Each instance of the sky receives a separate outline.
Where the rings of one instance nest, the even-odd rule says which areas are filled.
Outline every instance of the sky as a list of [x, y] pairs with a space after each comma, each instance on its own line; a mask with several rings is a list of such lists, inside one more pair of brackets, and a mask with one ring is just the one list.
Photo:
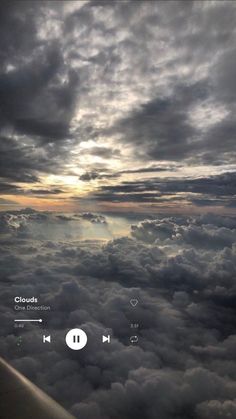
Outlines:
[[0, 118], [1, 131], [0, 144], [0, 207], [2, 211], [29, 207], [39, 210], [71, 212], [95, 211], [99, 212], [193, 214], [210, 212], [231, 215], [235, 213], [236, 178], [235, 143], [235, 73], [236, 69], [235, 34], [236, 5], [234, 1], [198, 1], [194, 2], [166, 1], [13, 1], [0, 3], [0, 93], [1, 97]]
[[[236, 417], [236, 324], [235, 319], [236, 279], [236, 151], [235, 147], [236, 75], [236, 2], [229, 1], [4, 1], [0, 3], [0, 262], [0, 316], [0, 355], [79, 419], [223, 419]], [[39, 299], [39, 303], [51, 307], [51, 311], [41, 312], [42, 324], [27, 323], [24, 328], [14, 328], [14, 319], [22, 313], [14, 310], [14, 296]], [[88, 345], [76, 354], [65, 345], [66, 332], [75, 327], [82, 328], [88, 335]], [[138, 345], [130, 342], [133, 324], [137, 324]], [[102, 344], [101, 336], [111, 334], [111, 344]], [[51, 344], [42, 344], [42, 334], [51, 335]], [[129, 303], [132, 298], [139, 299], [135, 312]], [[35, 311], [28, 311], [27, 316], [36, 316]]]

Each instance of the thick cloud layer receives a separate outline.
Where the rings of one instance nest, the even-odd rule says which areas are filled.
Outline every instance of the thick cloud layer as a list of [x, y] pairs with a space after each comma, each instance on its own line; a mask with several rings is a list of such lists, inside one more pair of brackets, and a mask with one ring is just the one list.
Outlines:
[[[1, 354], [13, 362], [15, 366], [80, 418], [111, 419], [157, 419], [190, 418], [204, 419], [234, 417], [236, 395], [235, 328], [236, 222], [234, 218], [209, 215], [194, 217], [160, 217], [133, 223], [129, 235], [108, 241], [97, 241], [96, 228], [100, 226], [106, 229], [112, 225], [112, 220], [95, 214], [74, 215], [39, 213], [29, 209], [24, 211], [11, 213], [1, 213], [1, 302], [2, 321], [1, 326]], [[41, 304], [52, 306], [52, 311], [42, 313], [43, 327], [29, 326], [20, 331], [13, 328], [13, 297], [17, 295], [29, 297], [38, 296]], [[67, 330], [76, 326], [84, 329], [88, 335], [88, 346], [77, 354], [65, 347], [64, 338]], [[77, 226], [77, 235], [66, 236], [65, 232], [75, 230], [75, 223], [91, 225], [94, 230], [95, 240], [82, 240]], [[43, 333], [52, 334], [52, 344], [47, 346], [41, 343]], [[112, 341], [110, 345], [101, 344], [101, 335], [112, 333]], [[68, 226], [56, 236], [49, 229], [50, 225], [58, 230], [60, 224]], [[129, 337], [137, 333], [140, 341], [137, 345], [130, 344]], [[134, 309], [129, 302], [132, 297], [140, 301]], [[23, 343], [17, 347], [17, 337], [21, 333]], [[131, 328], [131, 324], [139, 323], [138, 331]]]
[[[94, 202], [90, 202], [90, 192], [103, 210], [115, 204], [121, 209], [125, 197], [113, 195], [117, 185], [122, 188], [126, 178], [133, 188], [125, 202], [149, 204], [149, 211], [155, 203], [158, 207], [178, 207], [183, 198], [181, 192], [201, 190], [198, 197], [190, 196], [184, 202], [185, 209], [212, 206], [224, 208], [226, 214], [235, 208], [235, 199], [228, 200], [211, 192], [212, 182], [208, 182], [209, 176], [227, 177], [229, 172], [235, 172], [235, 87], [234, 78], [236, 62], [235, 45], [235, 31], [236, 9], [234, 2], [165, 1], [36, 1], [2, 1], [0, 13], [0, 178], [2, 190], [21, 206], [38, 204], [43, 209], [42, 190], [55, 200], [62, 198], [77, 211], [78, 198], [86, 211], [94, 211]], [[159, 200], [148, 188], [156, 171], [168, 185], [160, 193]], [[142, 182], [145, 187], [139, 197], [135, 192], [135, 185]], [[167, 198], [170, 188], [175, 198]]]

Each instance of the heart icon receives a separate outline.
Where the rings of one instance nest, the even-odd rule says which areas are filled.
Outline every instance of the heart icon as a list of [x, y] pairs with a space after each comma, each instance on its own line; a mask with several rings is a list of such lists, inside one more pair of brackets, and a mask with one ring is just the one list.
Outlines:
[[134, 308], [138, 303], [138, 300], [136, 299], [132, 299], [131, 298], [130, 303]]

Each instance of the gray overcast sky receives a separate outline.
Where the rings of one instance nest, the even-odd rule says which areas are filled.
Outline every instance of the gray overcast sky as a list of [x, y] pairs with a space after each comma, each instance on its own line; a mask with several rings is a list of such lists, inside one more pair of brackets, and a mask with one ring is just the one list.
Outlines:
[[1, 207], [29, 206], [41, 209], [83, 210], [88, 209], [127, 211], [177, 211], [181, 202], [182, 212], [215, 211], [221, 213], [233, 213], [235, 205], [235, 101], [235, 70], [236, 65], [235, 42], [236, 5], [233, 1], [188, 2], [184, 1], [82, 1], [56, 2], [13, 1], [1, 3], [0, 47], [1, 141]]

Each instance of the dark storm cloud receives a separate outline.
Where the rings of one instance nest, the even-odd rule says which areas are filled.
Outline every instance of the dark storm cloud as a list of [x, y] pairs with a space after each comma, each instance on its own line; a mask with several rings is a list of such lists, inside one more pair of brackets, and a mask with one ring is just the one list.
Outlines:
[[[121, 202], [148, 203], [166, 203], [177, 202], [181, 201], [186, 200], [186, 197], [180, 196], [179, 198], [178, 196], [174, 197], [165, 197], [162, 195], [158, 193], [134, 193], [130, 192], [126, 194], [115, 194], [111, 193], [97, 194], [91, 196], [84, 200], [86, 203], [86, 200], [90, 201], [94, 200], [108, 202]], [[76, 196], [75, 200], [83, 201], [83, 198], [77, 198]]]
[[81, 219], [82, 218], [89, 221], [93, 223], [104, 223], [102, 224], [106, 223], [106, 218], [104, 216], [96, 214], [90, 213], [84, 213], [81, 215]]
[[[35, 3], [31, 2], [13, 2], [9, 4], [5, 1], [1, 6], [1, 18], [3, 22], [1, 29], [2, 34], [1, 39], [5, 41], [1, 48], [4, 63], [0, 77], [1, 110], [0, 115], [2, 125], [12, 126], [20, 133], [38, 136], [47, 141], [53, 141], [64, 138], [68, 133], [68, 128], [74, 101], [78, 77], [70, 68], [66, 69], [63, 60], [60, 42], [50, 41], [44, 42], [38, 35], [38, 25], [43, 15], [44, 11], [42, 2]], [[63, 76], [68, 78], [65, 83], [60, 80]]]
[[[232, 2], [210, 3], [206, 5], [200, 2], [91, 2], [74, 4], [65, 2], [14, 2], [1, 3], [0, 55], [1, 59], [0, 86], [1, 100], [0, 118], [1, 127], [9, 141], [8, 170], [5, 166], [4, 172], [9, 179], [16, 181], [38, 177], [37, 172], [55, 173], [64, 166], [76, 142], [103, 139], [103, 146], [98, 142], [89, 150], [82, 152], [95, 157], [123, 159], [123, 155], [115, 145], [116, 140], [133, 147], [133, 159], [172, 161], [184, 161], [219, 165], [235, 161], [234, 91], [233, 80], [235, 61], [235, 49], [233, 35], [236, 9]], [[19, 153], [18, 173], [13, 180], [14, 152], [11, 159], [11, 142], [16, 140]], [[94, 168], [81, 175], [81, 180], [107, 179], [109, 174], [98, 175]], [[35, 158], [32, 169], [25, 164], [30, 147], [41, 161], [38, 165]], [[119, 174], [110, 174], [111, 178], [121, 175], [122, 169]], [[211, 109], [209, 118], [205, 107]], [[129, 169], [123, 173], [137, 173]]]
[[1, 22], [0, 27], [0, 42], [1, 68], [5, 70], [10, 58], [14, 64], [22, 63], [26, 55], [31, 53], [32, 49], [36, 47], [38, 43], [37, 43], [35, 20], [40, 10], [40, 2], [34, 4], [24, 1], [19, 2], [14, 0], [10, 2], [6, 1], [1, 1], [0, 12], [0, 18]]
[[[156, 419], [157, 414], [164, 419], [197, 417], [201, 419], [212, 418], [219, 407], [222, 419], [234, 411], [236, 369], [234, 352], [235, 344], [235, 307], [232, 300], [235, 296], [236, 223], [234, 218], [215, 216], [210, 214], [199, 217], [170, 217], [144, 221], [132, 227], [132, 238], [125, 237], [111, 241], [103, 245], [67, 240], [53, 240], [37, 239], [37, 233], [32, 228], [27, 236], [15, 236], [13, 227], [23, 217], [25, 224], [41, 219], [40, 231], [48, 230], [50, 219], [53, 224], [54, 214], [44, 214], [29, 210], [2, 214], [0, 222], [10, 221], [12, 227], [7, 230], [12, 237], [1, 241], [1, 254], [2, 278], [11, 282], [11, 289], [3, 280], [1, 287], [4, 304], [0, 307], [3, 312], [1, 347], [2, 354], [13, 361], [14, 365], [73, 412], [79, 418], [136, 418]], [[47, 347], [41, 345], [41, 331], [32, 327], [22, 332], [23, 344], [19, 353], [11, 325], [15, 315], [11, 309], [13, 295], [39, 296], [41, 304], [52, 304], [53, 312], [44, 314], [48, 332], [53, 334], [53, 343]], [[65, 348], [64, 337], [66, 331], [74, 326], [80, 326], [88, 333], [88, 345], [80, 354], [79, 358]], [[139, 343], [136, 347], [129, 344], [130, 321], [140, 322]], [[106, 346], [101, 343], [101, 336], [111, 331], [112, 335], [111, 345]], [[140, 300], [134, 312], [128, 301], [134, 296]], [[84, 214], [89, 220], [94, 214]]]
[[[24, 187], [19, 187], [13, 184], [7, 183], [0, 183], [0, 193], [3, 195], [22, 195], [20, 194], [38, 196], [57, 195], [63, 193], [65, 192], [63, 191], [65, 190], [54, 187], [49, 188], [51, 189], [24, 189]], [[31, 182], [33, 182], [38, 179], [37, 178], [33, 179], [33, 177], [30, 178]], [[23, 182], [24, 181], [20, 178], [16, 179], [21, 182]], [[29, 178], [25, 182], [29, 183]]]
[[152, 167], [143, 167], [135, 169], [129, 169], [123, 170], [116, 172], [107, 172], [106, 170], [85, 172], [85, 173], [80, 176], [79, 179], [83, 181], [88, 181], [96, 179], [115, 178], [117, 178], [125, 174], [133, 174], [152, 173], [170, 171], [174, 171], [180, 166], [160, 167], [150, 166]]
[[21, 192], [22, 190], [16, 186], [11, 184], [4, 183], [0, 183], [0, 193], [4, 195], [4, 194], [9, 195], [17, 194]]
[[56, 167], [56, 160], [51, 162], [48, 161], [47, 155], [50, 156], [50, 151], [49, 149], [46, 156], [46, 149], [45, 154], [35, 148], [33, 144], [27, 145], [22, 146], [19, 140], [10, 138], [2, 137], [0, 140], [0, 177], [12, 181], [24, 183], [33, 183], [38, 181], [37, 172], [42, 171], [48, 171]]
[[202, 157], [203, 162], [207, 164], [215, 163], [218, 164], [220, 163], [221, 159], [229, 163], [231, 162], [234, 163], [236, 158], [235, 142], [234, 140], [236, 133], [236, 129], [234, 115], [234, 110], [221, 122], [215, 124], [212, 128], [208, 130], [207, 134], [203, 137], [204, 144], [201, 145]]
[[68, 78], [68, 82], [63, 84], [60, 83], [59, 77], [62, 76], [63, 64], [61, 55], [57, 45], [52, 45], [42, 54], [39, 53], [35, 60], [23, 68], [17, 69], [1, 75], [0, 79], [1, 109], [1, 114], [2, 124], [13, 126], [19, 133], [38, 136], [43, 140], [48, 142], [63, 139], [68, 135], [69, 123], [73, 106], [74, 97], [76, 90], [77, 78], [76, 74], [71, 71], [67, 74]]
[[180, 166], [168, 166], [164, 167], [153, 166], [149, 167], [143, 167], [135, 169], [128, 169], [117, 172], [120, 174], [127, 174], [150, 173], [161, 172], [170, 171], [174, 171]]
[[[70, 138], [69, 127], [74, 108], [78, 83], [78, 74], [65, 65], [60, 42], [53, 39], [47, 41], [39, 38], [39, 26], [48, 5], [42, 2], [16, 2], [2, 2], [1, 7], [0, 53], [1, 59], [0, 85], [1, 105], [0, 113], [1, 129], [5, 136], [1, 138], [1, 171], [0, 176], [18, 182], [37, 182], [37, 172], [50, 172], [55, 173], [56, 169], [62, 165], [68, 150], [66, 139]], [[63, 145], [54, 143], [64, 141]]]
[[205, 84], [201, 85], [195, 85], [186, 87], [182, 86], [177, 87], [171, 97], [155, 99], [141, 106], [141, 108], [132, 112], [129, 116], [119, 121], [112, 129], [113, 134], [118, 135], [120, 140], [134, 144], [136, 150], [135, 154], [139, 157], [147, 159], [184, 161], [182, 160], [190, 158], [192, 162], [219, 164], [220, 160], [227, 162], [231, 162], [235, 161], [235, 131], [234, 110], [222, 122], [217, 122], [206, 130], [200, 129], [191, 122], [188, 113], [194, 105], [207, 99], [209, 94], [209, 90]]
[[[235, 130], [234, 111], [235, 101], [233, 77], [235, 70], [234, 24], [236, 16], [236, 9], [232, 2], [209, 4], [209, 8], [204, 6], [202, 2], [169, 2], [165, 4], [161, 2], [147, 5], [145, 19], [131, 26], [131, 34], [138, 37], [143, 53], [139, 57], [140, 72], [148, 77], [155, 71], [163, 78], [166, 89], [157, 90], [157, 95], [152, 95], [151, 99], [144, 101], [117, 122], [110, 131], [123, 142], [133, 144], [136, 156], [146, 159], [169, 160], [179, 160], [190, 159], [195, 162], [218, 164], [222, 162], [235, 162]], [[173, 52], [172, 57], [164, 61], [165, 70], [172, 72], [166, 84], [163, 70], [163, 62], [153, 61], [153, 66], [144, 64], [144, 58], [152, 57], [153, 49], [150, 34], [152, 30], [160, 30], [160, 40]], [[208, 120], [204, 121], [204, 112], [200, 124], [193, 118], [197, 115], [197, 107], [203, 107], [208, 103], [214, 109], [220, 105], [229, 113], [226, 118], [219, 117], [208, 126]], [[130, 52], [132, 59], [136, 62], [136, 45], [131, 35], [129, 41], [123, 43], [125, 49]], [[181, 67], [189, 70], [184, 77], [181, 73]], [[127, 20], [132, 21], [132, 13], [127, 15]], [[141, 3], [139, 12], [141, 17], [143, 11]], [[198, 77], [193, 68], [199, 68]], [[207, 72], [200, 72], [204, 65]]]
[[89, 181], [94, 180], [98, 178], [100, 178], [100, 176], [103, 176], [98, 173], [98, 172], [94, 171], [89, 171], [91, 172], [86, 172], [79, 177], [79, 180], [84, 181]]
[[187, 111], [192, 105], [200, 99], [204, 100], [207, 96], [207, 86], [201, 83], [190, 86], [177, 86], [175, 91], [172, 97], [160, 99], [155, 99], [147, 103], [142, 105], [140, 110], [135, 111], [126, 118], [120, 121], [113, 129], [113, 133], [122, 133], [124, 141], [130, 141], [138, 148], [137, 153], [152, 159], [163, 160], [181, 160], [187, 157], [194, 152], [195, 146], [194, 139], [199, 133], [197, 129], [189, 122]]
[[[96, 193], [92, 193], [89, 198], [103, 201], [118, 202], [166, 202], [174, 200], [178, 201], [184, 198], [191, 202], [200, 206], [208, 205], [218, 205], [229, 206], [234, 205], [234, 199], [232, 199], [236, 194], [236, 172], [227, 172], [222, 174], [208, 177], [203, 177], [194, 179], [168, 178], [155, 178], [142, 181], [125, 181], [116, 185], [111, 185], [101, 186]], [[170, 195], [177, 195], [174, 197], [167, 197]], [[186, 194], [183, 196], [179, 194]]]
[[213, 196], [212, 199], [204, 198], [195, 198], [197, 199], [190, 198], [189, 200], [195, 205], [200, 206], [198, 207], [211, 206], [224, 206], [230, 208], [235, 208], [236, 204], [236, 198], [230, 199], [227, 197], [221, 199], [217, 199], [219, 198]]
[[[236, 65], [236, 50], [233, 45], [225, 49], [221, 56], [217, 58], [216, 64], [213, 70], [213, 81], [216, 92], [217, 97], [223, 102], [230, 104], [235, 104], [235, 93], [236, 93], [235, 89], [234, 76]], [[235, 17], [236, 9], [234, 8], [233, 18]], [[231, 23], [233, 23], [233, 20], [231, 16]]]
[[23, 192], [27, 194], [38, 195], [55, 195], [65, 192], [61, 189], [57, 188], [52, 188], [50, 189], [37, 189], [27, 190]]

